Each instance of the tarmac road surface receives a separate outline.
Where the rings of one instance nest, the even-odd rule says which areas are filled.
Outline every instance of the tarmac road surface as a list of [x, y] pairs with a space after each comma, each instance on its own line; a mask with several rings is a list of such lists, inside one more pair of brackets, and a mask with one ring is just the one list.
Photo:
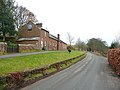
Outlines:
[[64, 70], [58, 73], [47, 78], [41, 80], [24, 88], [20, 89], [23, 90], [120, 90], [120, 77], [117, 77], [113, 72], [113, 71], [108, 64], [107, 59], [107, 58], [100, 56], [95, 55], [90, 53], [88, 53], [86, 57], [86, 58], [79, 62]]

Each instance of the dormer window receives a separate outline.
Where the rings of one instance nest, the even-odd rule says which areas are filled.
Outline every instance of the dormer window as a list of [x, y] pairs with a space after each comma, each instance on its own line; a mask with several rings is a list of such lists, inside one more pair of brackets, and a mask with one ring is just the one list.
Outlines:
[[32, 30], [32, 24], [28, 23], [27, 27], [29, 31]]

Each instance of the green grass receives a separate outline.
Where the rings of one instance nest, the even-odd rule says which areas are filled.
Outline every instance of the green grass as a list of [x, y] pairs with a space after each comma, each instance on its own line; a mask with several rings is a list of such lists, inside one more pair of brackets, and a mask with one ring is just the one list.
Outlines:
[[[70, 66], [79, 61], [84, 57], [87, 55], [85, 54], [79, 58], [75, 59], [72, 60], [71, 63], [68, 63], [67, 66], [64, 64], [62, 64], [60, 68], [63, 69], [64, 69]], [[36, 78], [44, 76], [40, 73], [38, 74], [34, 74], [25, 78], [24, 80], [27, 80], [25, 81], [30, 80], [31, 80]], [[50, 68], [46, 70], [47, 75], [48, 74], [58, 71], [54, 68]]]
[[2, 85], [0, 85], [0, 90], [4, 90], [4, 86]]
[[29, 77], [27, 77], [24, 79], [25, 81], [37, 78], [44, 75], [41, 74], [35, 74]]
[[43, 52], [43, 50], [23, 50], [21, 51], [20, 52], [20, 53], [24, 53], [35, 52]]
[[53, 52], [42, 54], [30, 55], [24, 56], [20, 56], [12, 58], [10, 58], [0, 59], [0, 75], [5, 75], [13, 72], [22, 71], [28, 70], [30, 69], [42, 67], [47, 65], [50, 64], [62, 61], [67, 59], [72, 58], [79, 55], [83, 54], [84, 52], [73, 51], [69, 54], [66, 50], [66, 53], [65, 51], [63, 52], [59, 52], [55, 51], [57, 52]]
[[4, 52], [0, 52], [0, 55], [6, 55], [8, 53]]

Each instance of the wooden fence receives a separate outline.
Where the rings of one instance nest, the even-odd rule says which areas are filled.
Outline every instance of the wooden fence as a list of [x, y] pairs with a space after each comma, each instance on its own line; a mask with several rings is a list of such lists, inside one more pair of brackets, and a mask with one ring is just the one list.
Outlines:
[[7, 47], [7, 53], [19, 53], [19, 47]]

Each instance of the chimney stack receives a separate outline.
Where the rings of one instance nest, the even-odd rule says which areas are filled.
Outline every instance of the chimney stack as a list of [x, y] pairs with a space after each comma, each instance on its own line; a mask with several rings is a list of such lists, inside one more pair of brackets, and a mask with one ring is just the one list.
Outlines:
[[57, 34], [58, 38], [59, 41], [60, 39], [60, 34]]
[[36, 24], [40, 29], [42, 27], [42, 23], [38, 23]]
[[57, 44], [57, 50], [61, 49], [60, 48], [60, 44], [59, 46], [60, 40], [60, 34], [57, 34], [57, 39], [58, 37]]

